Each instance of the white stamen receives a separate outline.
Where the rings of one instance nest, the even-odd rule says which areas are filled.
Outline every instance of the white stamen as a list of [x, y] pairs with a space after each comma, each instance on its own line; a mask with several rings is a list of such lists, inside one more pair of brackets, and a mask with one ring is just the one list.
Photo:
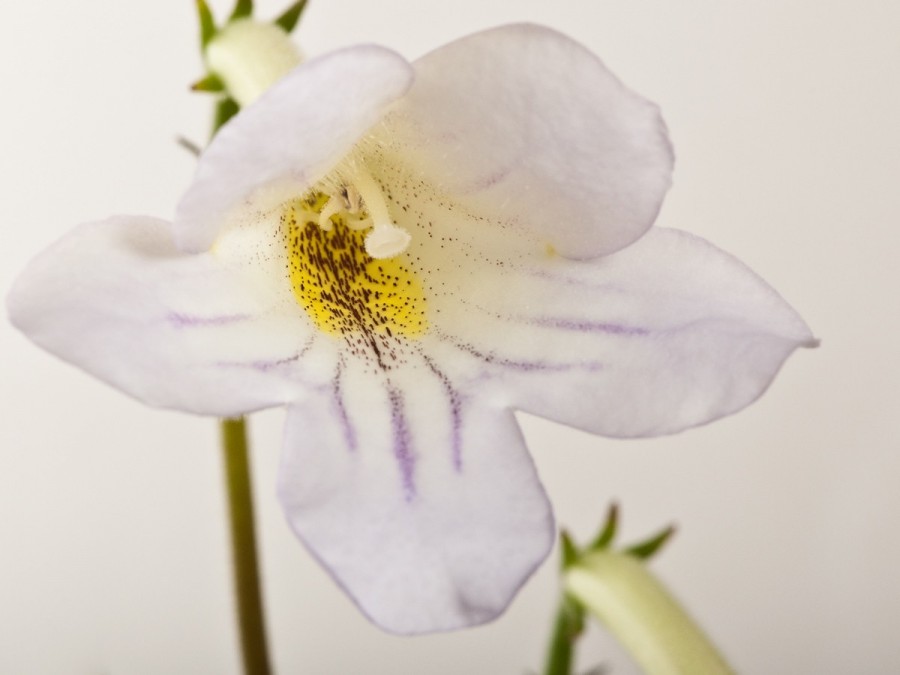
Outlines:
[[343, 210], [344, 206], [339, 198], [332, 196], [323, 208], [318, 218], [318, 224], [321, 229], [327, 232], [333, 230], [333, 224], [330, 217], [337, 214]]
[[365, 217], [367, 218], [352, 217], [348, 215], [345, 219], [345, 224], [350, 230], [359, 231], [373, 227], [373, 222], [371, 218]]
[[[368, 254], [375, 259], [391, 258], [405, 251], [411, 239], [410, 234], [395, 224], [389, 213], [381, 188], [363, 165], [355, 163], [348, 175], [348, 200], [359, 202], [359, 197], [371, 220], [373, 229], [365, 238], [365, 247]], [[350, 185], [355, 189], [351, 192]]]

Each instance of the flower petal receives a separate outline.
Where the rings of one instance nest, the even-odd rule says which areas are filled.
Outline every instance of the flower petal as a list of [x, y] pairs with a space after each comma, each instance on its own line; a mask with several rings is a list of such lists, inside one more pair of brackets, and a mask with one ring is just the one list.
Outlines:
[[361, 362], [349, 360], [336, 371], [332, 384], [304, 404], [289, 408], [284, 455], [279, 481], [281, 499], [293, 529], [372, 620], [386, 630], [404, 634], [454, 629], [488, 621], [498, 615], [552, 547], [554, 528], [550, 509], [512, 413], [482, 406], [480, 402], [456, 390], [435, 362], [420, 355], [417, 362], [377, 376]]
[[410, 85], [413, 77], [411, 65], [394, 52], [371, 44], [343, 49], [309, 61], [299, 66], [222, 128], [200, 158], [194, 180], [178, 206], [175, 221], [176, 241], [182, 250], [197, 252], [207, 250], [228, 222], [227, 214], [238, 205], [263, 212], [304, 191], [339, 161], [382, 115], [386, 107], [404, 94]]
[[17, 281], [7, 300], [11, 321], [38, 345], [148, 404], [202, 414], [232, 416], [298, 399], [303, 350], [311, 348], [312, 329], [300, 312], [286, 313], [271, 305], [278, 297], [262, 292], [242, 274], [222, 266], [212, 254], [185, 255], [174, 247], [170, 223], [148, 217], [120, 217], [80, 226], [31, 262]]
[[673, 155], [658, 108], [624, 87], [591, 52], [569, 38], [547, 28], [530, 25], [512, 25], [482, 32], [444, 46], [415, 62], [416, 82], [392, 114], [384, 142], [409, 155], [415, 172], [473, 213], [527, 228], [564, 255], [577, 258], [592, 257], [618, 250], [640, 237], [654, 221], [671, 181]]
[[674, 432], [736, 412], [762, 395], [786, 358], [799, 346], [815, 346], [815, 341], [802, 319], [773, 289], [739, 261], [697, 237], [679, 231], [656, 228], [626, 250], [586, 263], [549, 255], [499, 266], [463, 256], [471, 247], [453, 251], [454, 242], [444, 242], [444, 253], [461, 267], [452, 288], [446, 284], [429, 302], [440, 322], [435, 331], [449, 353], [453, 351], [477, 364], [470, 377], [495, 376], [493, 386], [482, 385], [484, 396], [491, 390], [499, 403], [601, 434], [617, 437], [649, 436]]

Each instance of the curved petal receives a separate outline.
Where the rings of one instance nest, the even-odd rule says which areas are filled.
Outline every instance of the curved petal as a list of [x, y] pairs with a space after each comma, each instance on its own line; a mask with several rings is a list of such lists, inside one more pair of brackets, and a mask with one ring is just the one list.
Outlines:
[[412, 82], [412, 67], [395, 52], [376, 46], [364, 45], [344, 49], [309, 61], [299, 66], [222, 128], [200, 158], [194, 180], [178, 206], [175, 221], [176, 242], [182, 250], [196, 252], [207, 250], [226, 225], [228, 213], [238, 205], [263, 212], [304, 191], [345, 155], [364, 134], [381, 118], [386, 107], [404, 94]]
[[451, 260], [465, 260], [452, 288], [447, 285], [429, 300], [440, 323], [434, 330], [443, 346], [431, 350], [455, 354], [472, 362], [470, 377], [492, 376], [492, 384], [482, 384], [482, 394], [494, 396], [496, 402], [604, 435], [618, 437], [650, 436], [674, 432], [736, 412], [762, 395], [786, 358], [798, 347], [817, 344], [799, 315], [766, 283], [736, 259], [699, 238], [682, 232], [656, 228], [630, 247], [608, 257], [582, 263], [550, 255], [529, 261], [522, 257], [501, 267], [446, 249], [454, 244], [445, 241], [445, 253]]
[[550, 551], [554, 529], [551, 511], [511, 412], [487, 408], [454, 388], [435, 362], [420, 355], [417, 362], [379, 376], [352, 360], [336, 371], [332, 385], [304, 404], [289, 409], [279, 491], [290, 525], [370, 618], [387, 631], [406, 634], [453, 629], [489, 621], [503, 611], [517, 590]]
[[140, 400], [151, 405], [200, 414], [232, 416], [298, 399], [301, 393], [297, 379], [311, 375], [302, 370], [307, 352], [312, 348], [312, 328], [299, 311], [290, 314], [271, 304], [278, 299], [254, 286], [243, 273], [224, 267], [210, 254], [185, 255], [174, 247], [170, 223], [147, 217], [120, 217], [80, 226], [31, 262], [15, 284], [7, 300], [11, 321], [38, 345]]
[[593, 54], [569, 38], [547, 28], [530, 25], [511, 25], [476, 34], [444, 46], [415, 62], [416, 82], [388, 118], [390, 132], [383, 143], [394, 146], [423, 178], [475, 214], [528, 229], [564, 255], [577, 258], [592, 257], [618, 250], [640, 237], [654, 221], [671, 181], [673, 155], [658, 108], [624, 87]]

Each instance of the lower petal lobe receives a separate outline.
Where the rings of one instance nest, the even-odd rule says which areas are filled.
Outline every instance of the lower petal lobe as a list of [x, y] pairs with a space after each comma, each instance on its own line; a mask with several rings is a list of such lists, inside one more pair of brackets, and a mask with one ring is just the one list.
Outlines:
[[306, 402], [290, 408], [278, 488], [288, 519], [296, 533], [371, 619], [387, 631], [408, 634], [454, 629], [489, 621], [503, 611], [521, 585], [550, 551], [554, 535], [552, 514], [511, 412], [489, 407], [453, 386], [436, 361], [421, 353], [396, 369], [374, 372], [364, 360], [349, 358], [336, 370], [334, 381]]

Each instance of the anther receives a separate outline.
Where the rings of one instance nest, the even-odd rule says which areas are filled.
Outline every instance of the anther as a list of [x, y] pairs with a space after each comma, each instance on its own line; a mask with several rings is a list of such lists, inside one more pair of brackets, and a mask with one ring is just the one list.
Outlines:
[[332, 196], [325, 205], [319, 215], [318, 220], [318, 224], [321, 229], [325, 231], [331, 231], [333, 228], [331, 217], [343, 211], [344, 207], [339, 198]]

